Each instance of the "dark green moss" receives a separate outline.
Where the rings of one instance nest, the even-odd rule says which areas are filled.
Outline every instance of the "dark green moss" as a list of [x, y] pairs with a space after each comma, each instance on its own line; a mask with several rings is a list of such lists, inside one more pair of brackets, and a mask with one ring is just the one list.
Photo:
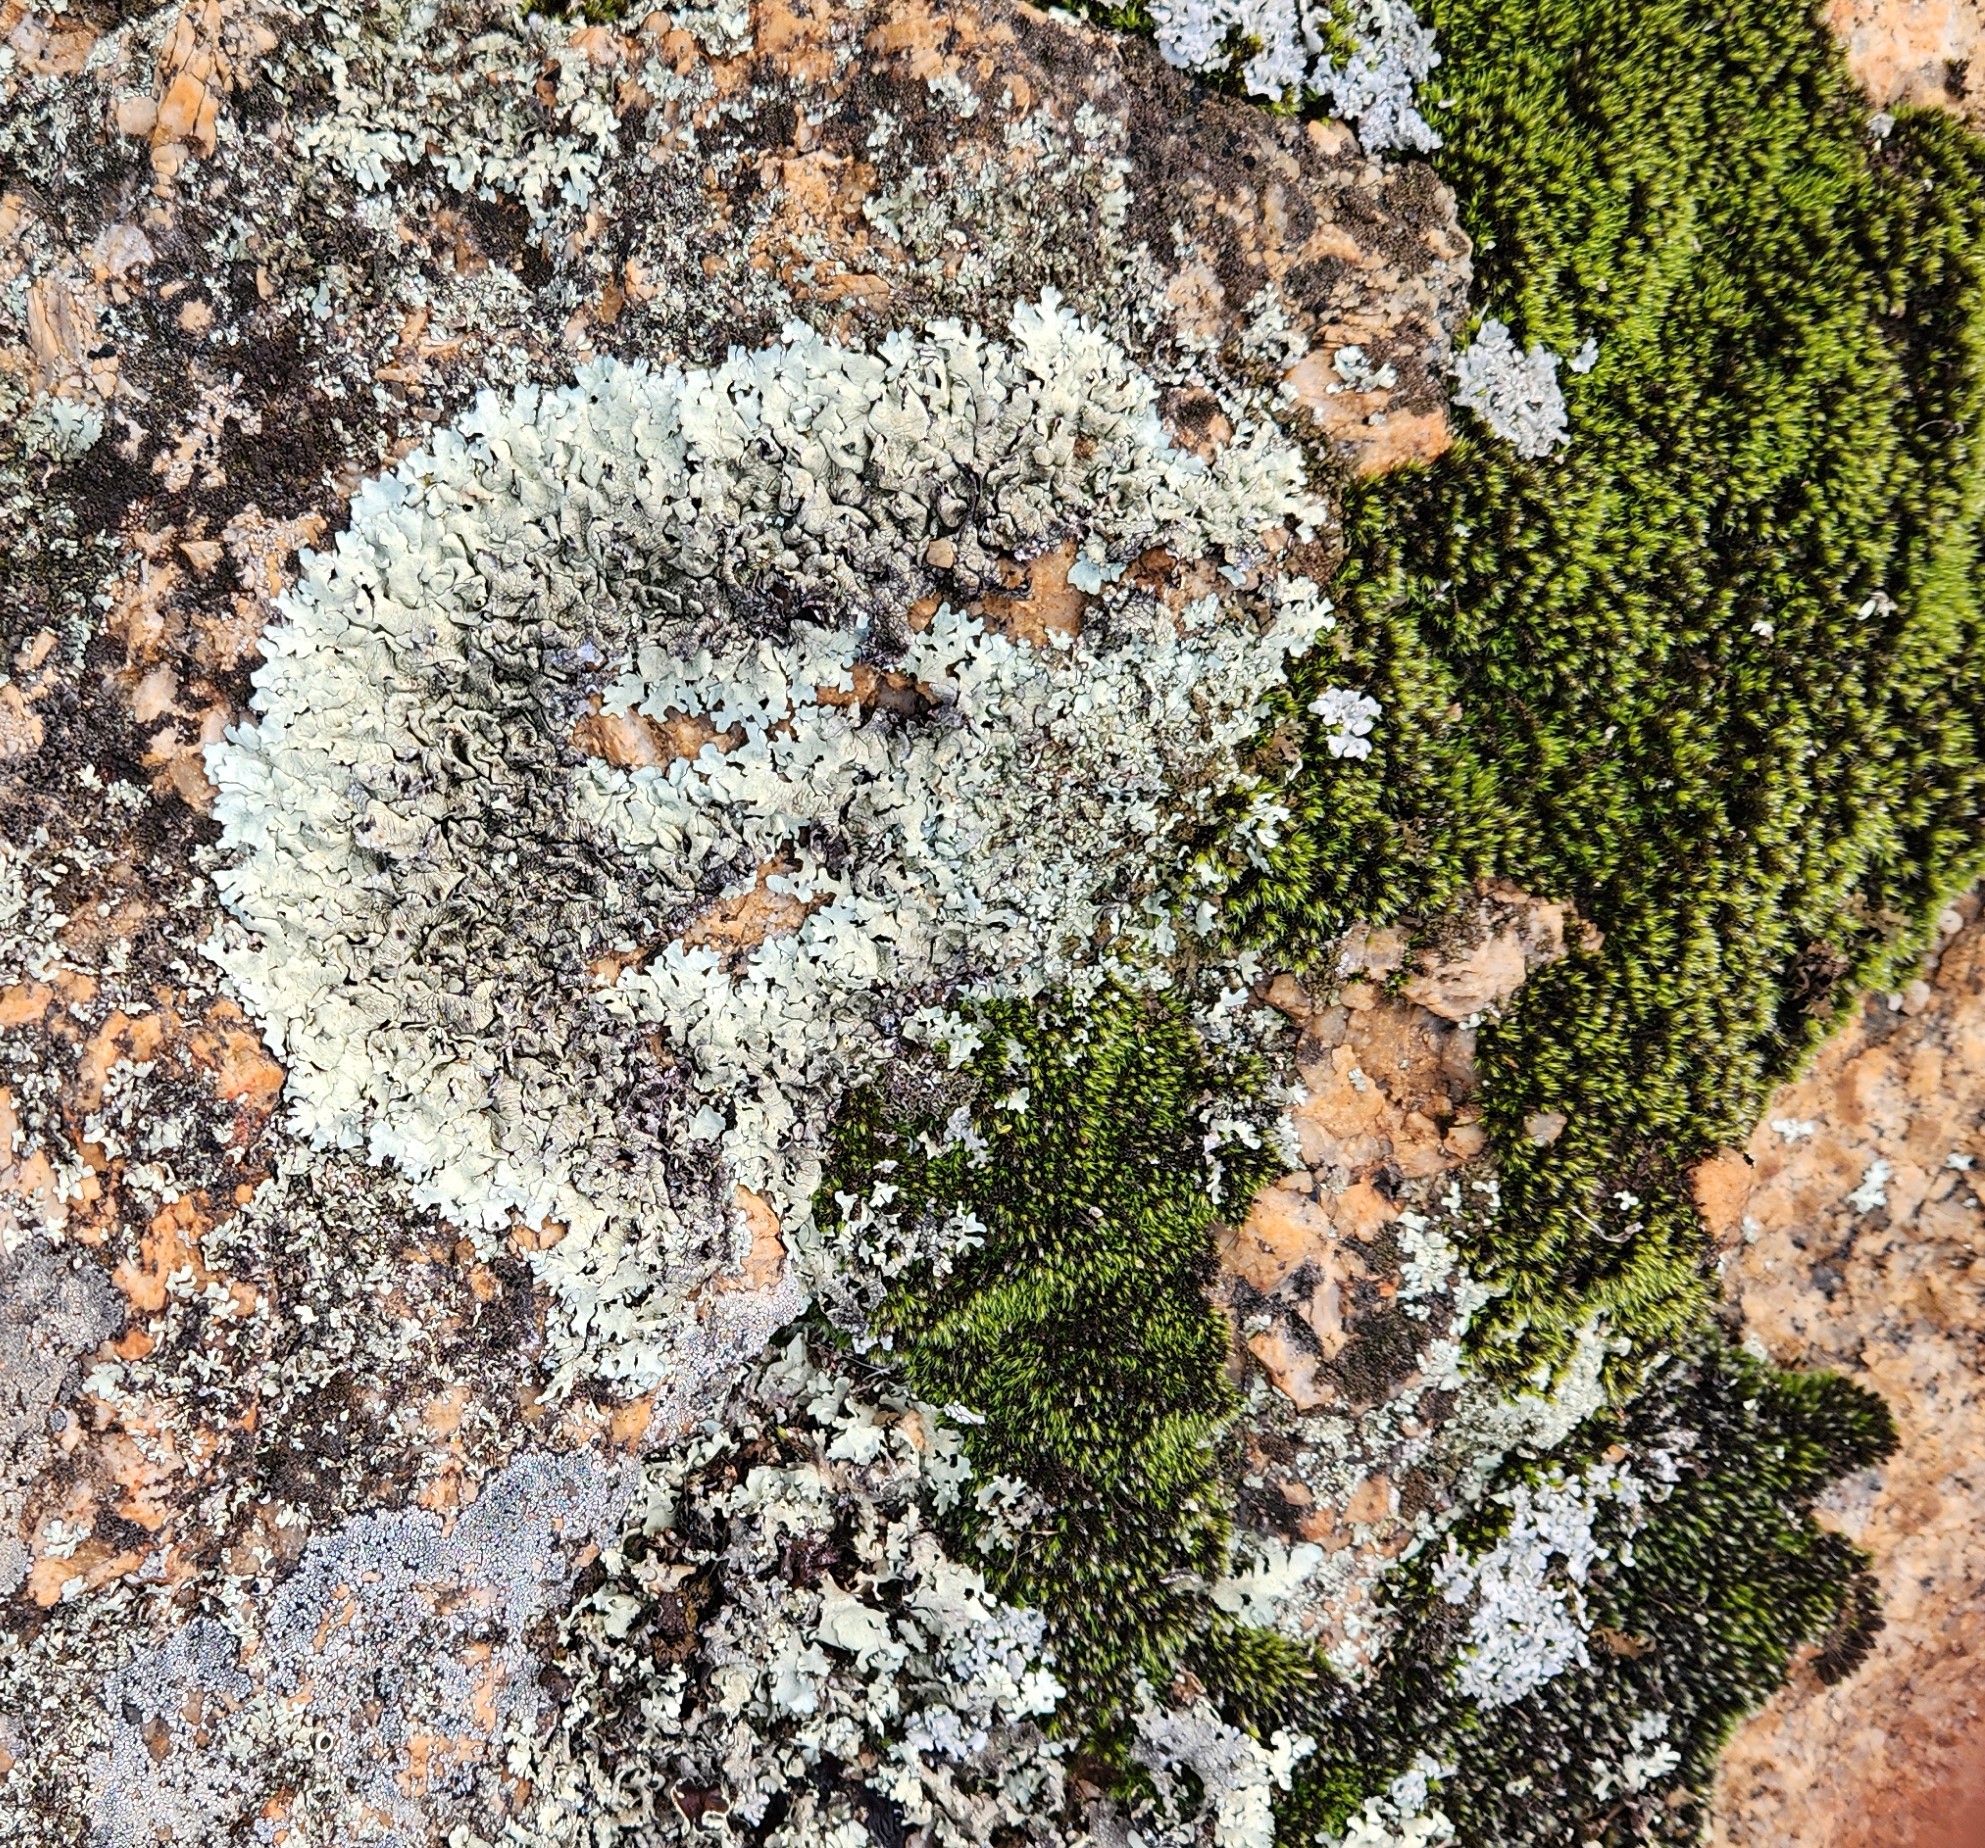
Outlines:
[[[942, 1281], [916, 1275], [890, 1293], [877, 1316], [912, 1387], [933, 1403], [958, 1402], [984, 1417], [970, 1444], [981, 1481], [1002, 1473], [1028, 1484], [1053, 1507], [1047, 1530], [983, 1556], [1002, 1593], [1052, 1614], [1062, 1672], [1087, 1722], [1120, 1709], [1139, 1673], [1163, 1683], [1206, 1618], [1195, 1580], [1223, 1565], [1230, 1521], [1213, 1448], [1235, 1405], [1225, 1374], [1226, 1330], [1207, 1302], [1211, 1223], [1254, 1190], [1274, 1164], [1255, 1150], [1227, 1148], [1221, 1194], [1209, 1188], [1201, 1106], [1255, 1080], [1247, 1070], [1217, 1070], [1177, 1007], [1111, 993], [1090, 1006], [997, 1004], [974, 1015], [987, 1039], [962, 1076], [981, 1099], [974, 1118], [992, 1146], [982, 1166], [957, 1147], [932, 1159], [923, 1138], [942, 1131], [943, 1110], [903, 1110], [872, 1091], [847, 1112], [821, 1209], [831, 1220], [835, 1188], [865, 1188], [879, 1171], [901, 1190], [891, 1210], [945, 1214], [964, 1204], [986, 1224], [985, 1242]], [[1026, 1086], [1025, 1110], [1001, 1109], [992, 1099]]]
[[537, 13], [551, 17], [580, 18], [590, 24], [613, 24], [624, 18], [632, 8], [634, 0], [531, 0], [522, 10], [527, 13]]
[[[1499, 1844], [1695, 1842], [1717, 1755], [1736, 1721], [1777, 1687], [1792, 1651], [1815, 1642], [1836, 1662], [1863, 1651], [1876, 1621], [1863, 1559], [1847, 1542], [1810, 1521], [1811, 1502], [1829, 1480], [1878, 1462], [1894, 1448], [1894, 1432], [1880, 1400], [1836, 1376], [1790, 1374], [1766, 1367], [1707, 1338], [1683, 1361], [1665, 1363], [1633, 1407], [1595, 1420], [1550, 1459], [1521, 1460], [1506, 1468], [1500, 1485], [1537, 1476], [1548, 1461], [1574, 1474], [1615, 1443], [1626, 1448], [1630, 1470], [1659, 1449], [1676, 1458], [1679, 1477], [1636, 1525], [1616, 1502], [1599, 1527], [1607, 1552], [1584, 1589], [1595, 1637], [1589, 1667], [1574, 1666], [1528, 1698], [1488, 1712], [1458, 1698], [1447, 1682], [1458, 1616], [1431, 1588], [1432, 1555], [1414, 1562], [1393, 1582], [1402, 1628], [1371, 1688], [1320, 1715], [1321, 1747], [1279, 1813], [1281, 1839], [1293, 1845], [1335, 1828], [1421, 1752], [1453, 1767], [1436, 1799], [1462, 1841]], [[1641, 1793], [1624, 1792], [1594, 1777], [1636, 1748], [1628, 1729], [1641, 1714], [1663, 1714], [1680, 1764]], [[1460, 1533], [1471, 1547], [1489, 1543], [1505, 1517], [1491, 1502]]]

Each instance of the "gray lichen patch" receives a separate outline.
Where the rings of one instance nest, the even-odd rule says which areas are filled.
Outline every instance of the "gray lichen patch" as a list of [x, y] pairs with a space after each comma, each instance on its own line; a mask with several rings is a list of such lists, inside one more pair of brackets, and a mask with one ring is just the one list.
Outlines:
[[1274, 101], [1307, 92], [1326, 96], [1334, 113], [1355, 123], [1365, 146], [1374, 152], [1398, 147], [1423, 152], [1439, 147], [1440, 138], [1419, 110], [1416, 90], [1440, 61], [1433, 31], [1421, 23], [1408, 0], [1155, 0], [1150, 9], [1158, 43], [1170, 63], [1218, 74], [1235, 65], [1248, 93]]
[[101, 1692], [111, 1722], [103, 1751], [88, 1766], [94, 1841], [104, 1848], [147, 1848], [163, 1839], [191, 1848], [232, 1842], [257, 1824], [286, 1840], [414, 1845], [428, 1841], [432, 1805], [445, 1802], [460, 1823], [505, 1813], [517, 1784], [494, 1743], [511, 1729], [532, 1735], [547, 1705], [530, 1636], [565, 1590], [576, 1564], [614, 1534], [634, 1484], [634, 1470], [587, 1454], [555, 1459], [533, 1451], [512, 1460], [452, 1522], [426, 1510], [366, 1514], [312, 1543], [268, 1603], [196, 1618], [116, 1670]]
[[[1520, 456], [1538, 460], [1569, 441], [1568, 416], [1557, 374], [1560, 358], [1535, 342], [1526, 350], [1518, 349], [1508, 326], [1496, 318], [1485, 319], [1473, 343], [1457, 356], [1455, 402], [1480, 418], [1494, 434], [1509, 442]], [[1588, 371], [1597, 356], [1582, 349], [1574, 358], [1574, 371]]]
[[[1268, 812], [1273, 792], [1237, 758], [1283, 665], [1330, 622], [1315, 581], [1275, 563], [1329, 519], [1293, 446], [1235, 402], [1228, 441], [1211, 462], [1173, 447], [1159, 423], [1156, 388], [1123, 350], [1048, 299], [1015, 309], [1009, 345], [946, 323], [867, 355], [804, 333], [711, 372], [592, 366], [569, 391], [493, 398], [360, 496], [335, 553], [312, 560], [256, 675], [257, 724], [207, 751], [230, 861], [216, 879], [248, 934], [213, 951], [285, 1064], [292, 1122], [316, 1146], [360, 1147], [408, 1172], [418, 1200], [483, 1231], [555, 1221], [567, 1232], [536, 1261], [565, 1306], [561, 1360], [671, 1392], [681, 1405], [798, 1306], [796, 1285], [689, 1314], [688, 1293], [741, 1256], [736, 1187], [768, 1199], [816, 1275], [837, 1268], [809, 1230], [824, 1130], [840, 1095], [875, 1071], [903, 1016], [965, 995], [1105, 978], [1157, 982], [1182, 933], [1208, 935], [1231, 867], [1201, 848], [1211, 815], [1231, 797]], [[1089, 610], [1079, 630], [1011, 640], [953, 604], [990, 591], [1000, 559], [1050, 553]], [[711, 728], [696, 755], [621, 769], [563, 746], [580, 719]], [[1203, 570], [1210, 589], [1174, 610], [1156, 592], [1174, 570]], [[665, 945], [600, 983], [594, 966], [647, 940]], [[884, 672], [920, 696], [901, 711], [879, 699]]]
[[53, 1441], [66, 1429], [73, 1414], [57, 1404], [74, 1380], [77, 1360], [114, 1332], [118, 1323], [115, 1294], [95, 1264], [59, 1253], [37, 1238], [0, 1257], [0, 1597], [13, 1594], [26, 1578], [32, 1558], [19, 1536], [29, 1489], [47, 1465]]
[[1000, 1835], [1060, 1842], [1065, 1752], [1046, 1732], [1061, 1694], [1040, 1615], [1003, 1604], [970, 1558], [951, 1557], [939, 1529], [959, 1500], [999, 1493], [1004, 1484], [975, 1483], [950, 1416], [882, 1386], [864, 1386], [793, 1339], [725, 1412], [647, 1470], [634, 1521], [603, 1554], [549, 1642], [546, 1678], [561, 1695], [557, 1721], [515, 1742], [527, 1794], [507, 1839], [557, 1844], [605, 1813], [654, 1841], [687, 1840], [714, 1824], [786, 1845], [852, 1839], [883, 1828], [954, 1848]]

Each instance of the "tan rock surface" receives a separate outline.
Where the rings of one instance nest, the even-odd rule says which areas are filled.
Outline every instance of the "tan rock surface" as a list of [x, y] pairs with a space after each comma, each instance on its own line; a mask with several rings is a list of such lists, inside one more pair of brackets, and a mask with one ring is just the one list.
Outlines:
[[[1253, 1356], [1298, 1409], [1357, 1401], [1358, 1392], [1330, 1379], [1351, 1337], [1345, 1321], [1357, 1281], [1375, 1279], [1371, 1248], [1399, 1215], [1406, 1183], [1429, 1183], [1480, 1156], [1487, 1145], [1476, 1104], [1475, 1017], [1509, 1000], [1531, 970], [1565, 955], [1567, 907], [1488, 883], [1437, 934], [1435, 946], [1415, 956], [1402, 929], [1358, 927], [1340, 946], [1338, 969], [1346, 978], [1326, 1004], [1286, 974], [1272, 980], [1263, 997], [1300, 1028], [1295, 1065], [1306, 1094], [1291, 1113], [1304, 1166], [1258, 1194], [1247, 1220], [1224, 1236], [1219, 1250], [1224, 1274], [1279, 1309], [1277, 1322], [1247, 1338]], [[1371, 978], [1397, 975], [1410, 961], [1415, 965], [1392, 992]]]
[[1975, 1842], [1985, 1757], [1985, 1165], [1985, 935], [1974, 900], [1954, 915], [1932, 979], [1870, 1001], [1861, 1020], [1822, 1053], [1808, 1077], [1778, 1093], [1745, 1150], [1721, 1155], [1697, 1173], [1698, 1200], [1723, 1252], [1725, 1283], [1750, 1335], [1779, 1364], [1836, 1368], [1880, 1391], [1896, 1418], [1901, 1448], [1880, 1473], [1839, 1486], [1821, 1514], [1871, 1552], [1887, 1621], [1867, 1662], [1841, 1685], [1824, 1687], [1807, 1667], [1734, 1738], [1719, 1775], [1712, 1840], [1723, 1848], [1950, 1848]]
[[1978, 0], [1829, 0], [1825, 18], [1846, 46], [1850, 70], [1875, 101], [1886, 106], [1902, 103], [1951, 109], [1975, 122], [1985, 121], [1985, 6]]
[[1496, 1188], [1476, 1099], [1475, 1016], [1508, 1001], [1531, 970], [1567, 953], [1568, 908], [1498, 883], [1483, 885], [1417, 949], [1410, 929], [1357, 927], [1338, 944], [1335, 991], [1319, 976], [1315, 992], [1285, 973], [1259, 991], [1296, 1028], [1295, 1067], [1307, 1094], [1290, 1109], [1303, 1166], [1258, 1193], [1244, 1222], [1220, 1235], [1215, 1298], [1234, 1324], [1234, 1370], [1250, 1406], [1243, 1425], [1247, 1467], [1238, 1490], [1243, 1519], [1261, 1533], [1322, 1549], [1304, 1627], [1346, 1668], [1370, 1662], [1387, 1629], [1378, 1587], [1391, 1563], [1453, 1498], [1484, 1446], [1455, 1413], [1463, 1398], [1450, 1368], [1462, 1318], [1457, 1308], [1458, 1251], [1495, 1209]]

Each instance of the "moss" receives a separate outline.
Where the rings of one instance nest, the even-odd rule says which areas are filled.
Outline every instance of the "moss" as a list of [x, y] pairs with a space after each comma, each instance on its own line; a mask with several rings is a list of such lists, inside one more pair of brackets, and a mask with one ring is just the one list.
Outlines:
[[[1347, 564], [1335, 587], [1355, 661], [1387, 711], [1372, 758], [1340, 763], [1313, 746], [1296, 828], [1250, 899], [1256, 939], [1293, 958], [1352, 921], [1437, 912], [1470, 878], [1493, 872], [1576, 902], [1606, 941], [1535, 978], [1483, 1040], [1486, 1108], [1509, 1207], [1496, 1267], [1511, 1288], [1496, 1335], [1518, 1365], [1561, 1355], [1570, 1331], [1596, 1308], [1646, 1349], [1674, 1335], [1700, 1305], [1699, 1244], [1685, 1173], [1710, 1147], [1745, 1135], [1770, 1086], [1792, 1073], [1856, 992], [1885, 981], [1919, 949], [1929, 917], [1979, 872], [1985, 687], [1967, 667], [1980, 646], [1979, 545], [1985, 494], [1985, 156], [1943, 117], [1910, 113], [1878, 144], [1833, 45], [1805, 8], [1764, 0], [1711, 8], [1675, 0], [1437, 0], [1445, 173], [1478, 246], [1478, 300], [1561, 353], [1596, 335], [1598, 368], [1567, 380], [1571, 446], [1536, 463], [1471, 427], [1437, 463], [1350, 491]], [[1563, 1110], [1569, 1128], [1547, 1149], [1520, 1133], [1536, 1110]], [[1335, 660], [1297, 678], [1292, 715], [1320, 676], [1347, 677]]]
[[[1878, 142], [1834, 46], [1805, 5], [1773, 0], [1431, 0], [1444, 58], [1432, 112], [1478, 261], [1478, 305], [1564, 355], [1596, 336], [1598, 367], [1566, 379], [1570, 446], [1534, 463], [1472, 427], [1433, 465], [1347, 488], [1347, 565], [1334, 587], [1350, 657], [1301, 665], [1270, 726], [1295, 727], [1325, 681], [1367, 686], [1386, 708], [1370, 760], [1334, 760], [1313, 740], [1280, 849], [1242, 897], [1237, 938], [1303, 967], [1354, 919], [1435, 921], [1476, 878], [1495, 874], [1574, 902], [1602, 937], [1531, 980], [1481, 1042], [1485, 1105], [1504, 1197], [1483, 1265], [1504, 1285], [1482, 1351], [1514, 1372], [1564, 1357], [1573, 1330], [1600, 1312], [1651, 1386], [1561, 1454], [1573, 1466], [1616, 1439], [1641, 1448], [1678, 1423], [1699, 1434], [1695, 1462], [1591, 1593], [1610, 1652], [1494, 1715], [1460, 1703], [1445, 1683], [1457, 1613], [1403, 1573], [1400, 1642], [1368, 1691], [1353, 1695], [1289, 1645], [1221, 1625], [1179, 1585], [1218, 1560], [1227, 1522], [1210, 1457], [1230, 1401], [1202, 1294], [1212, 1202], [1199, 1175], [1192, 1100], [1208, 1076], [1180, 1018], [1115, 1000], [980, 1175], [921, 1170], [916, 1184], [974, 1200], [993, 1234], [957, 1278], [897, 1289], [890, 1321], [919, 1389], [985, 1411], [976, 1451], [1057, 1501], [1053, 1529], [1003, 1559], [1004, 1594], [1048, 1606], [1104, 1760], [1131, 1676], [1189, 1670], [1242, 1725], [1308, 1724], [1322, 1741], [1279, 1814], [1285, 1841], [1336, 1828], [1424, 1748], [1457, 1765], [1439, 1797], [1463, 1841], [1691, 1840], [1720, 1743], [1807, 1644], [1824, 1674], [1850, 1668], [1879, 1619], [1859, 1556], [1809, 1520], [1821, 1485], [1884, 1454], [1893, 1440], [1878, 1402], [1835, 1379], [1778, 1375], [1726, 1350], [1701, 1319], [1708, 1295], [1687, 1172], [1715, 1144], [1736, 1140], [1861, 990], [1887, 982], [1918, 953], [1935, 911], [1984, 869], [1980, 558], [1985, 484], [1985, 154], [1950, 121], [1910, 111]], [[1679, 1770], [1632, 1801], [1595, 1794], [1590, 1767], [1631, 1749], [1630, 1723], [1645, 1711], [1672, 1713]], [[846, 1173], [901, 1156], [907, 1139], [872, 1101], [843, 1144]], [[1002, 1019], [1036, 1059], [1072, 1022], [1017, 1010]], [[1520, 1129], [1540, 1109], [1569, 1119], [1547, 1149]]]
[[[1694, 1843], [1717, 1755], [1736, 1721], [1777, 1687], [1792, 1651], [1815, 1642], [1838, 1657], [1864, 1647], [1875, 1620], [1863, 1556], [1810, 1519], [1811, 1502], [1830, 1479], [1879, 1461], [1894, 1448], [1894, 1431], [1879, 1399], [1837, 1376], [1781, 1373], [1704, 1337], [1682, 1360], [1665, 1363], [1634, 1407], [1593, 1420], [1550, 1459], [1521, 1459], [1504, 1470], [1499, 1486], [1539, 1475], [1548, 1460], [1573, 1473], [1617, 1443], [1635, 1460], [1687, 1433], [1677, 1482], [1634, 1530], [1615, 1512], [1606, 1555], [1586, 1586], [1594, 1638], [1591, 1667], [1574, 1667], [1529, 1697], [1490, 1712], [1459, 1699], [1446, 1682], [1456, 1614], [1431, 1588], [1431, 1555], [1409, 1566], [1394, 1583], [1402, 1630], [1371, 1688], [1320, 1716], [1321, 1746], [1279, 1811], [1279, 1839], [1296, 1844], [1334, 1828], [1422, 1752], [1453, 1767], [1435, 1799], [1464, 1842]], [[1662, 1714], [1680, 1765], [1644, 1792], [1624, 1793], [1594, 1776], [1635, 1749], [1630, 1727], [1643, 1714]], [[1497, 1509], [1485, 1503], [1470, 1541], [1488, 1541]]]
[[1183, 1659], [1185, 1670], [1211, 1692], [1228, 1723], [1242, 1727], [1261, 1739], [1269, 1739], [1279, 1727], [1298, 1731], [1317, 1714], [1319, 1704], [1335, 1684], [1335, 1677], [1314, 1650], [1279, 1633], [1244, 1625], [1215, 1613], [1187, 1648]]
[[550, 17], [583, 19], [588, 24], [614, 24], [625, 18], [632, 8], [633, 0], [530, 0], [522, 9], [526, 14], [536, 13]]
[[[1211, 1223], [1265, 1180], [1274, 1163], [1254, 1149], [1224, 1149], [1223, 1192], [1209, 1188], [1200, 1106], [1259, 1078], [1245, 1069], [1218, 1070], [1176, 1005], [1112, 993], [1091, 1004], [991, 1004], [974, 1016], [986, 1039], [960, 1077], [898, 1085], [915, 1097], [941, 1091], [943, 1106], [902, 1109], [880, 1090], [861, 1095], [845, 1115], [821, 1210], [831, 1220], [833, 1194], [886, 1172], [905, 1220], [966, 1205], [986, 1224], [985, 1242], [942, 1281], [920, 1273], [892, 1289], [877, 1316], [912, 1387], [933, 1403], [958, 1402], [985, 1419], [969, 1443], [980, 1478], [1017, 1477], [1047, 1501], [1046, 1526], [1013, 1547], [985, 1532], [989, 1575], [1002, 1596], [1049, 1611], [1081, 1724], [1119, 1715], [1137, 1675], [1165, 1683], [1206, 1618], [1195, 1580], [1224, 1566], [1229, 1519], [1214, 1447], [1236, 1404], [1224, 1372], [1227, 1332], [1207, 1301]], [[992, 1145], [983, 1165], [958, 1146], [932, 1157], [952, 1097], [969, 1088], [988, 1101], [1019, 1084], [1029, 1093], [1023, 1112], [984, 1102], [974, 1118]]]

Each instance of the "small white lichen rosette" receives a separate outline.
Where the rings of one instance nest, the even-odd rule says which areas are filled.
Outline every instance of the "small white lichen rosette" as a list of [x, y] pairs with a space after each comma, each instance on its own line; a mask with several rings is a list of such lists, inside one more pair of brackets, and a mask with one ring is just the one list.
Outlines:
[[[228, 857], [218, 885], [235, 919], [213, 950], [288, 1069], [288, 1103], [303, 1134], [403, 1168], [420, 1202], [471, 1228], [546, 1227], [533, 1260], [561, 1302], [560, 1354], [641, 1387], [699, 1376], [762, 1343], [801, 1300], [799, 1283], [727, 1290], [768, 1207], [805, 1276], [832, 1270], [809, 1215], [832, 1109], [900, 1040], [960, 995], [1159, 974], [1174, 935], [1210, 925], [1226, 875], [1195, 843], [1218, 802], [1253, 801], [1270, 827], [1275, 794], [1236, 762], [1286, 664], [1329, 620], [1318, 587], [1275, 561], [1325, 517], [1295, 449], [1269, 422], [1247, 423], [1211, 462], [1169, 441], [1150, 377], [1052, 296], [1016, 309], [1005, 345], [949, 322], [855, 351], [801, 328], [709, 371], [594, 362], [566, 390], [493, 395], [357, 496], [334, 551], [312, 557], [265, 640], [256, 715], [208, 752]], [[1062, 547], [1086, 604], [1079, 633], [1020, 639], [965, 613], [1000, 565]], [[605, 760], [577, 743], [603, 722], [661, 741], [646, 762]], [[1126, 568], [1161, 553], [1174, 589]]]

